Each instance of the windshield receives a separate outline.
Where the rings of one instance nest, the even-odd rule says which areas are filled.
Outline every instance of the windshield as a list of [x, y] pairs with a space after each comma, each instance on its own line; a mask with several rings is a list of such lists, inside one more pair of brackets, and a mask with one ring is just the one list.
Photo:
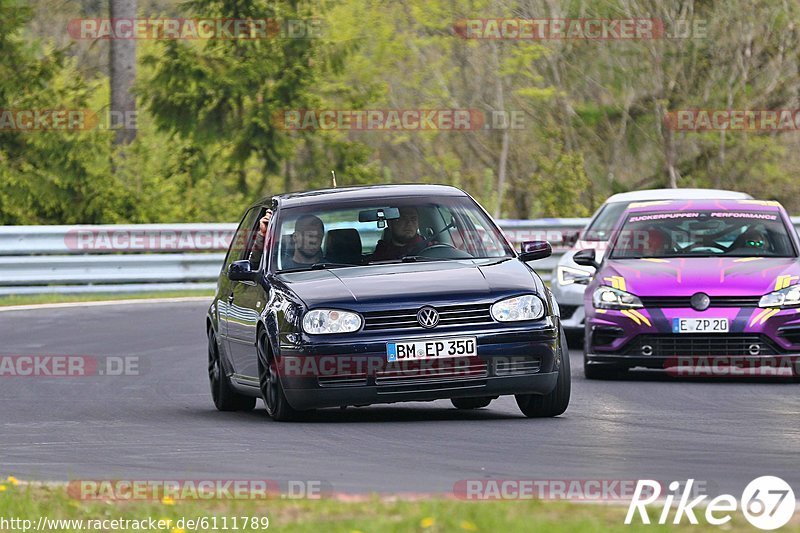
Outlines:
[[610, 257], [621, 259], [723, 256], [738, 257], [792, 257], [796, 255], [791, 239], [779, 213], [764, 213], [725, 211], [721, 212], [707, 211], [691, 212], [663, 212], [651, 214], [636, 214], [629, 217], [622, 227]]
[[611, 238], [611, 233], [625, 210], [631, 202], [615, 202], [613, 203], [605, 204], [600, 211], [581, 236], [581, 240], [588, 241], [607, 241]]
[[275, 271], [291, 271], [413, 261], [439, 261], [513, 257], [513, 252], [495, 225], [471, 199], [466, 197], [419, 198], [386, 198], [281, 209], [278, 217], [277, 246], [273, 246], [272, 261]]

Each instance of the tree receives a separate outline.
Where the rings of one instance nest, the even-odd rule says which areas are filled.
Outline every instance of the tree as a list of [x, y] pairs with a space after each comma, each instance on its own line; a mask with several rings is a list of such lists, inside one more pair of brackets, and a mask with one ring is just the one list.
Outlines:
[[[108, 179], [108, 147], [110, 138], [107, 132], [94, 128], [91, 111], [94, 96], [102, 91], [102, 84], [96, 80], [86, 80], [78, 71], [74, 60], [66, 57], [63, 50], [56, 50], [25, 38], [22, 32], [31, 15], [30, 9], [12, 0], [0, 0], [0, 107], [3, 123], [0, 129], [0, 224], [79, 223], [122, 221], [130, 212], [130, 205], [113, 180]], [[48, 110], [79, 112], [82, 118], [74, 128], [58, 126], [53, 121], [32, 129], [16, 119], [25, 114], [41, 113], [45, 117]]]
[[293, 157], [305, 134], [284, 129], [279, 118], [285, 111], [318, 107], [319, 96], [312, 90], [320, 84], [319, 77], [325, 61], [318, 35], [296, 38], [285, 34], [291, 21], [300, 21], [308, 29], [319, 15], [313, 3], [286, 1], [197, 0], [187, 4], [190, 16], [259, 20], [267, 19], [278, 26], [265, 37], [249, 38], [244, 34], [232, 39], [211, 39], [200, 44], [170, 41], [145, 58], [145, 63], [153, 68], [153, 74], [139, 84], [141, 94], [158, 127], [192, 143], [204, 150], [213, 149], [237, 177], [238, 191], [247, 196], [254, 190], [263, 192], [271, 176], [283, 175], [283, 189], [290, 190], [295, 183]]
[[[109, 122], [115, 126], [115, 133], [114, 144], [119, 145], [126, 145], [131, 143], [136, 135], [136, 130], [128, 126], [131, 117], [135, 117], [136, 109], [136, 101], [133, 89], [136, 77], [136, 40], [115, 38], [110, 41], [109, 47], [111, 112]], [[137, 0], [109, 0], [109, 11], [112, 21], [119, 19], [134, 19], [136, 15]]]

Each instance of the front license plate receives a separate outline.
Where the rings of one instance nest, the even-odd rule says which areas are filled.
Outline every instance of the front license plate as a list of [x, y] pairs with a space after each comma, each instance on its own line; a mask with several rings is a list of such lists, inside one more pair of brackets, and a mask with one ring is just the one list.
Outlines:
[[477, 356], [477, 343], [475, 337], [465, 337], [463, 338], [454, 338], [430, 340], [421, 340], [393, 343], [387, 343], [387, 361], [391, 362], [396, 361], [458, 357]]
[[708, 319], [688, 318], [674, 318], [672, 326], [673, 333], [725, 333], [729, 331], [729, 320], [726, 318], [712, 318]]

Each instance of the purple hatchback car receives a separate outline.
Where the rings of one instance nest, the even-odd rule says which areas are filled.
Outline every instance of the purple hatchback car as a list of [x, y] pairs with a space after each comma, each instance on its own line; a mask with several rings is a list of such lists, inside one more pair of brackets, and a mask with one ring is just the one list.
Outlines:
[[800, 243], [787, 213], [778, 202], [751, 200], [673, 200], [632, 204], [622, 217], [602, 264], [595, 263], [594, 250], [583, 250], [574, 256], [577, 263], [598, 268], [586, 291], [586, 315], [584, 369], [588, 379], [604, 378], [634, 367], [656, 368], [696, 375], [798, 375], [798, 355], [800, 351]]

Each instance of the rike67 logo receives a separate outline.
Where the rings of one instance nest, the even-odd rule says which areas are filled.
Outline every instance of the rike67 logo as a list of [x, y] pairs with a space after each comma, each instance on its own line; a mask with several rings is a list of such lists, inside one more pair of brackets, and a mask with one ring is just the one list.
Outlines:
[[690, 500], [694, 495], [692, 491], [694, 479], [690, 479], [684, 484], [674, 481], [668, 485], [669, 492], [662, 496], [662, 484], [653, 480], [639, 480], [637, 485], [625, 519], [625, 524], [632, 524], [637, 514], [642, 524], [651, 524], [651, 518], [647, 510], [657, 510], [663, 497], [663, 504], [656, 523], [663, 525], [668, 523], [676, 500], [677, 504], [671, 522], [675, 525], [681, 524], [684, 518], [694, 525], [699, 524], [698, 515], [704, 506], [704, 518], [708, 524], [720, 526], [729, 522], [741, 504], [741, 511], [752, 526], [762, 530], [775, 530], [787, 524], [794, 514], [796, 503], [795, 495], [790, 485], [780, 478], [773, 476], [762, 476], [751, 481], [745, 488], [739, 502], [733, 495], [727, 494], [719, 495], [707, 502], [708, 495], [702, 495]]

